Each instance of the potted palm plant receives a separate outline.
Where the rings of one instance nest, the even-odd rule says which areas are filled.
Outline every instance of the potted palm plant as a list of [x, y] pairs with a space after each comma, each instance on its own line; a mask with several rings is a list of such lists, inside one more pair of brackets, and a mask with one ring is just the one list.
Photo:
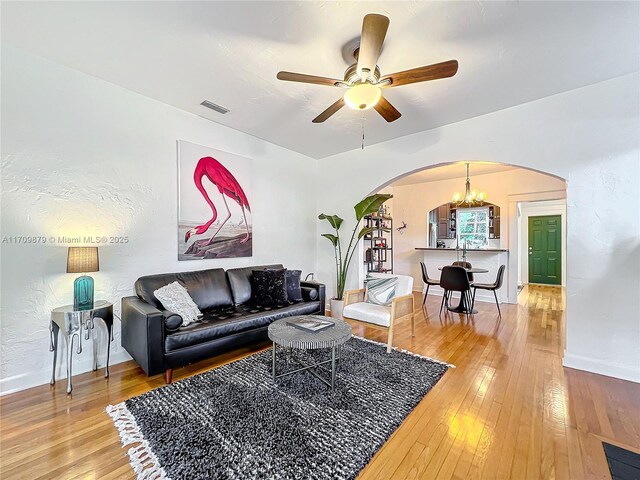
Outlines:
[[340, 228], [344, 220], [336, 215], [319, 214], [319, 220], [327, 220], [336, 233], [325, 233], [321, 235], [327, 239], [333, 244], [336, 267], [336, 290], [335, 295], [330, 301], [331, 316], [335, 318], [342, 318], [342, 312], [344, 305], [344, 294], [348, 271], [353, 255], [360, 240], [366, 235], [373, 232], [376, 229], [369, 227], [363, 227], [358, 231], [360, 223], [365, 216], [375, 212], [388, 200], [393, 196], [389, 194], [374, 194], [364, 199], [354, 207], [355, 212], [356, 222], [347, 247], [343, 253], [342, 242], [340, 236]]

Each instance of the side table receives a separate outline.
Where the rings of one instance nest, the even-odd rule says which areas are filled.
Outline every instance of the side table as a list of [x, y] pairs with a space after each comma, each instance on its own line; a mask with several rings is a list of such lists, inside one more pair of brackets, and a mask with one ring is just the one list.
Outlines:
[[91, 335], [93, 342], [93, 371], [97, 370], [97, 333], [95, 329], [95, 320], [100, 319], [105, 324], [107, 331], [107, 353], [105, 371], [105, 378], [109, 377], [109, 367], [110, 344], [113, 339], [113, 304], [105, 301], [95, 301], [93, 309], [78, 311], [74, 310], [73, 304], [56, 308], [51, 312], [50, 331], [51, 342], [50, 349], [53, 353], [53, 369], [51, 381], [51, 385], [55, 384], [55, 377], [58, 343], [58, 334], [61, 329], [67, 348], [67, 393], [72, 393], [72, 360], [74, 348], [74, 339], [78, 355], [82, 352], [82, 342], [83, 332], [87, 341]]

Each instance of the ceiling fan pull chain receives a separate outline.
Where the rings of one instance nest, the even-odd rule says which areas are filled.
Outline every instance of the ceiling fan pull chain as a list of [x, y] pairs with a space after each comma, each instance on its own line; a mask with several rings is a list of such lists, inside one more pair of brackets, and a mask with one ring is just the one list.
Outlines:
[[361, 149], [364, 150], [365, 140], [365, 114], [363, 110], [362, 115], [362, 138]]

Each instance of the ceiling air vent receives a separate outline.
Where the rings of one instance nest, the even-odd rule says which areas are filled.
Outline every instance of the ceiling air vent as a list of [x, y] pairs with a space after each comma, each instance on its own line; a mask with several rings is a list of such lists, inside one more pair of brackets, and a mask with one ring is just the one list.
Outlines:
[[230, 110], [207, 100], [205, 100], [199, 105], [201, 105], [217, 112], [221, 114], [225, 114], [229, 112]]

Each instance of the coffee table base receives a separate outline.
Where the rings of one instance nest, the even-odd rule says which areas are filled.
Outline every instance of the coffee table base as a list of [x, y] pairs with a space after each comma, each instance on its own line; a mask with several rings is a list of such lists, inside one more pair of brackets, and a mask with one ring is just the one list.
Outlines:
[[[272, 342], [272, 379], [275, 384], [278, 377], [279, 378], [303, 371], [307, 371], [331, 388], [332, 392], [334, 390], [336, 377], [336, 364], [341, 359], [336, 356], [336, 347], [331, 347], [331, 359], [309, 365], [307, 365], [296, 358], [296, 361], [303, 367], [291, 371], [280, 374], [277, 374], [276, 369], [276, 356], [277, 346], [276, 342]], [[329, 363], [331, 364], [330, 379], [329, 381], [312, 369]]]

